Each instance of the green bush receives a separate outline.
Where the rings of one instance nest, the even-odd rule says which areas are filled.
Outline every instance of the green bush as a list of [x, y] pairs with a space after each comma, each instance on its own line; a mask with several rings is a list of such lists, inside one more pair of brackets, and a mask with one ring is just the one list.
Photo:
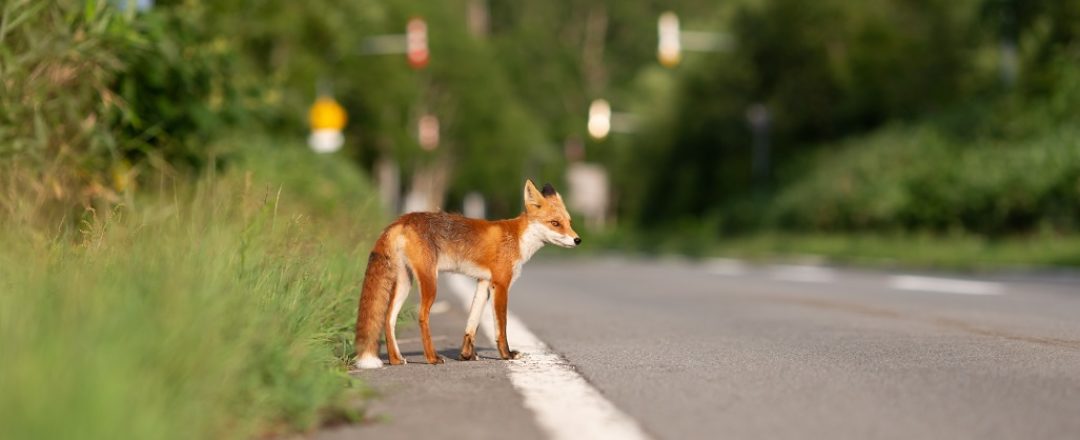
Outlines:
[[227, 36], [209, 24], [210, 11], [196, 2], [171, 4], [166, 1], [158, 1], [153, 9], [129, 18], [127, 23], [137, 43], [117, 54], [125, 66], [111, 86], [126, 103], [117, 122], [120, 142], [127, 160], [137, 162], [149, 157], [159, 166], [166, 163], [171, 167], [186, 170], [202, 170], [215, 153], [207, 148], [211, 141], [228, 129], [250, 121], [241, 99], [250, 92], [236, 81], [238, 52], [227, 43]]
[[772, 208], [775, 222], [783, 228], [823, 231], [869, 231], [873, 230], [958, 231], [995, 235], [1046, 229], [1062, 232], [1078, 232], [1080, 226], [1080, 128], [1063, 128], [1023, 142], [983, 140], [962, 143], [943, 135], [933, 128], [894, 128], [865, 138], [848, 141], [842, 150], [821, 155], [809, 175], [790, 184], [777, 198]]
[[123, 13], [103, 0], [11, 0], [0, 7], [5, 25], [0, 40], [0, 125], [0, 159], [13, 159], [19, 167], [40, 173], [32, 179], [61, 203], [89, 205], [97, 199], [116, 203], [142, 170], [153, 169], [199, 170], [209, 161], [208, 141], [236, 122], [240, 97], [236, 87], [230, 81], [230, 53], [222, 40], [205, 27], [202, 10], [182, 7], [169, 8], [162, 6], [144, 14]]

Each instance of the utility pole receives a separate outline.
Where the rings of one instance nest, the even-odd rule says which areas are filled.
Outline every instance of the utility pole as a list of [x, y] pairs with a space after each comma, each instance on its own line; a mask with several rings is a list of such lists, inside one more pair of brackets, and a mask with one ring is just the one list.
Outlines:
[[752, 133], [753, 140], [752, 167], [752, 174], [759, 185], [764, 186], [768, 179], [770, 166], [770, 155], [769, 132], [771, 121], [771, 116], [767, 107], [764, 104], [759, 103], [751, 105], [747, 110], [746, 115], [747, 121]]

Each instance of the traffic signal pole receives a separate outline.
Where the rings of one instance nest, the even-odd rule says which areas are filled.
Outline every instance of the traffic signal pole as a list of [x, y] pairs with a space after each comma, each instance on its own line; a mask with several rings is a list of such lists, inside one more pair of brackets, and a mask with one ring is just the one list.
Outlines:
[[427, 25], [425, 20], [414, 17], [407, 22], [405, 34], [389, 34], [369, 36], [362, 41], [361, 55], [374, 55], [405, 54], [411, 67], [418, 70], [426, 67], [430, 59], [430, 51], [428, 45]]

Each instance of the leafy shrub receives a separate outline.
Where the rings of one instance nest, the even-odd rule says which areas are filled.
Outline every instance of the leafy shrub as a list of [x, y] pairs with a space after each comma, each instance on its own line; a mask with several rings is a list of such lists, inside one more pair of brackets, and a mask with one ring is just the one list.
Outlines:
[[847, 142], [843, 151], [822, 155], [808, 176], [793, 183], [780, 193], [773, 207], [773, 219], [780, 227], [824, 231], [915, 230], [946, 232], [955, 230], [994, 235], [1030, 231], [1041, 228], [1072, 232], [1080, 230], [1080, 130], [1071, 128], [1053, 131], [1023, 142], [1006, 142], [987, 140], [963, 143], [948, 139], [930, 127], [916, 128], [895, 128], [868, 137]]
[[206, 142], [226, 127], [238, 92], [228, 81], [228, 54], [225, 46], [204, 27], [200, 10], [161, 7], [144, 14], [122, 13], [104, 0], [14, 0], [3, 3], [4, 34], [0, 36], [0, 118], [0, 158], [17, 160], [17, 167], [40, 172], [28, 185], [63, 202], [88, 205], [94, 200], [119, 201], [119, 195], [129, 188], [139, 170], [146, 167], [196, 169], [204, 165], [210, 154]]
[[237, 54], [220, 30], [210, 26], [208, 17], [211, 12], [196, 2], [171, 5], [160, 0], [153, 9], [130, 18], [127, 22], [136, 43], [117, 54], [125, 64], [112, 87], [126, 103], [117, 122], [120, 140], [126, 159], [135, 161], [152, 156], [158, 165], [165, 163], [174, 168], [198, 170], [203, 168], [215, 153], [209, 150], [210, 142], [227, 129], [240, 125], [246, 113], [240, 102], [247, 91], [235, 82]]

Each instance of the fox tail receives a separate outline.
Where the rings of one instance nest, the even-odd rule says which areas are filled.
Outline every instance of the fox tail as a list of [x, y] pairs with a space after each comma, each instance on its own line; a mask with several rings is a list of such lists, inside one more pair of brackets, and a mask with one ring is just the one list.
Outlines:
[[391, 256], [386, 233], [380, 237], [369, 256], [360, 299], [356, 325], [355, 347], [357, 354], [356, 366], [365, 369], [380, 368], [383, 364], [379, 357], [379, 336], [385, 322], [387, 311], [392, 294], [396, 286], [399, 261]]

